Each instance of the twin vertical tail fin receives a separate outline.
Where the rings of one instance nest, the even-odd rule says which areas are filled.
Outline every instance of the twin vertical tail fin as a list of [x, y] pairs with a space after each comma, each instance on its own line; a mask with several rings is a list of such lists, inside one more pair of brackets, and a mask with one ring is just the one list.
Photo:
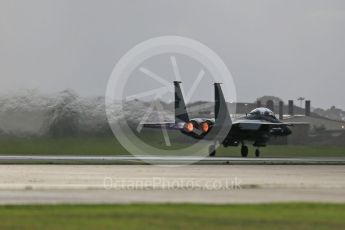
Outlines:
[[220, 84], [222, 83], [214, 83], [215, 91], [215, 126], [222, 126], [227, 125], [225, 126], [230, 126], [233, 124], [232, 123], [229, 111], [228, 110], [227, 104], [225, 100], [224, 95], [223, 93]]
[[[214, 84], [215, 90], [215, 124], [213, 125], [220, 127], [227, 126], [231, 126], [232, 122], [225, 98], [220, 85], [222, 83], [216, 83]], [[180, 85], [182, 83], [179, 81], [174, 81], [175, 93], [175, 123], [184, 122], [189, 122], [190, 120], [182, 92]]]
[[190, 120], [188, 114], [186, 106], [182, 92], [180, 85], [182, 83], [179, 81], [174, 81], [175, 95], [175, 123], [182, 122], [187, 122]]

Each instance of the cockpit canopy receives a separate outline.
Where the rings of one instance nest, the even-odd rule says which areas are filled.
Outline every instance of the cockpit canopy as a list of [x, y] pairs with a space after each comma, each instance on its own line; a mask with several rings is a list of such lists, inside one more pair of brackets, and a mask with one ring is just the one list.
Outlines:
[[275, 117], [275, 115], [270, 109], [261, 107], [262, 108], [257, 108], [251, 111], [249, 114], [254, 115], [272, 116]]

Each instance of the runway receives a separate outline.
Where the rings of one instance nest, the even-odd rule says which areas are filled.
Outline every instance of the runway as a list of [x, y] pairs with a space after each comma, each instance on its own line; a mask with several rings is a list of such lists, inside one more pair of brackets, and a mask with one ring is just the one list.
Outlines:
[[85, 204], [104, 203], [108, 204], [117, 203], [213, 203], [221, 204], [228, 203], [304, 202], [345, 202], [345, 157], [257, 158], [223, 157], [165, 156], [66, 156], [0, 156], [0, 204], [22, 204], [71, 203]]
[[62, 155], [48, 156], [32, 156], [27, 155], [23, 156], [0, 156], [0, 164], [75, 164], [79, 165], [86, 164], [158, 164], [162, 165], [181, 164], [223, 164], [244, 165], [248, 164], [251, 165], [255, 164], [272, 165], [345, 165], [345, 157], [311, 157], [289, 158], [253, 158], [231, 157], [209, 157], [187, 156], [135, 156], [129, 155], [107, 156], [66, 156]]
[[123, 203], [207, 203], [213, 204], [238, 203], [296, 202], [326, 202], [341, 203], [345, 202], [345, 167], [341, 165], [192, 165], [178, 166], [174, 165], [164, 166], [142, 165], [42, 165], [0, 165], [0, 204], [54, 204], [58, 203], [83, 204], [106, 203], [104, 204]]

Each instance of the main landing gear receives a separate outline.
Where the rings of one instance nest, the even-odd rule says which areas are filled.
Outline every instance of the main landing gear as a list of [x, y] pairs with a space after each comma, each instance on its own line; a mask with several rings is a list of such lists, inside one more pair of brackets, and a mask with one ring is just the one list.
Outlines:
[[[209, 154], [209, 157], [214, 157], [216, 154], [216, 144], [211, 144], [213, 145], [210, 145], [208, 150]], [[247, 157], [249, 152], [248, 146], [247, 146], [243, 144], [241, 147], [241, 156], [243, 157]], [[256, 157], [260, 157], [260, 151], [258, 147], [255, 151], [255, 155]]]
[[[247, 146], [243, 144], [241, 147], [241, 156], [243, 157], [247, 157], [248, 155], [248, 153], [249, 151]], [[258, 147], [255, 151], [255, 156], [258, 157], [260, 156], [260, 151]]]
[[246, 145], [242, 145], [241, 148], [241, 153], [242, 157], [247, 157], [248, 155], [248, 147]]
[[209, 157], [214, 157], [216, 154], [216, 145], [210, 145], [209, 148]]

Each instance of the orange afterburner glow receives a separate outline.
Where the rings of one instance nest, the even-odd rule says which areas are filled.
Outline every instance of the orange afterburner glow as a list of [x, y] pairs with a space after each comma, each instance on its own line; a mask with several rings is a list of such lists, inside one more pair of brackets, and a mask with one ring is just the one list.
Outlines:
[[187, 122], [186, 124], [185, 122], [184, 129], [185, 131], [189, 133], [193, 131], [194, 126], [193, 126], [192, 122]]
[[209, 126], [207, 122], [203, 122], [202, 124], [201, 122], [201, 129], [203, 133], [207, 133], [209, 129]]

